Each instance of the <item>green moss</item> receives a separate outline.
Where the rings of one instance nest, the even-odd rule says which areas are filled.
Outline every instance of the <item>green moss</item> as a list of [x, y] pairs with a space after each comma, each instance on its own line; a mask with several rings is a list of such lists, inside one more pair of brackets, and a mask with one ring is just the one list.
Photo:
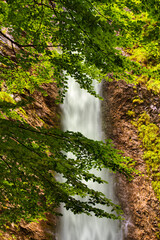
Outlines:
[[143, 100], [137, 97], [138, 98], [133, 99], [132, 103], [133, 102], [135, 104], [139, 104], [143, 103]]
[[8, 93], [1, 91], [0, 94], [0, 101], [4, 101], [12, 103], [16, 103], [15, 102], [13, 99]]
[[144, 153], [143, 157], [146, 162], [147, 166], [147, 170], [150, 175], [152, 178], [152, 186], [159, 200], [160, 200], [160, 175], [159, 171], [160, 161], [160, 135], [158, 126], [155, 124], [150, 122], [150, 117], [145, 111], [140, 117], [137, 122], [137, 126], [139, 134], [139, 136], [142, 141], [144, 149]]
[[135, 112], [134, 111], [130, 111], [130, 109], [127, 113], [128, 116], [131, 117], [135, 117]]
[[[152, 91], [156, 94], [160, 93], [160, 83], [159, 79], [155, 79], [152, 78], [147, 82], [146, 86], [147, 84], [147, 89], [150, 90], [154, 90]], [[159, 66], [160, 68], [160, 65]]]
[[18, 109], [18, 113], [24, 117], [26, 119], [28, 119], [28, 116], [25, 110], [21, 107]]
[[[150, 72], [150, 74], [143, 73], [134, 78], [134, 82], [135, 84], [139, 84], [139, 83], [146, 86], [148, 90], [151, 90], [156, 94], [160, 93], [160, 83], [159, 79], [160, 59], [160, 49], [159, 44], [157, 44], [155, 40], [150, 42], [146, 43], [145, 47], [141, 45], [135, 45], [134, 47], [126, 49], [126, 51], [130, 56], [130, 60], [134, 61], [141, 64], [141, 65], [146, 67]], [[149, 30], [148, 33], [153, 29], [154, 29], [157, 24], [157, 22], [154, 23], [150, 21], [149, 23], [144, 26], [144, 30], [145, 29], [143, 33], [145, 38], [146, 38], [147, 29]]]
[[140, 116], [137, 122], [137, 126], [139, 126], [139, 128], [142, 124], [147, 125], [150, 123], [150, 116], [146, 113], [148, 112], [143, 112]]
[[18, 238], [13, 234], [12, 233], [12, 238], [16, 240]]

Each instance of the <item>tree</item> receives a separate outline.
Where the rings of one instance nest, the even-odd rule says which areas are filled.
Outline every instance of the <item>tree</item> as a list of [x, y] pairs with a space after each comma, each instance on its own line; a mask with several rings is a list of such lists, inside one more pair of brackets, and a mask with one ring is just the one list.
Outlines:
[[[125, 158], [120, 155], [118, 151], [113, 148], [110, 142], [105, 143], [89, 140], [79, 133], [63, 132], [57, 129], [32, 127], [27, 124], [23, 118], [19, 116], [16, 110], [31, 101], [27, 96], [25, 101], [15, 102], [10, 95], [32, 93], [37, 89], [43, 92], [41, 85], [54, 81], [59, 89], [59, 102], [62, 102], [67, 88], [67, 76], [71, 75], [80, 85], [90, 93], [98, 97], [92, 86], [92, 80], [101, 81], [109, 72], [115, 78], [119, 78], [131, 81], [140, 74], [151, 75], [156, 78], [159, 70], [154, 70], [143, 67], [137, 62], [132, 61], [122, 54], [122, 50], [133, 46], [139, 43], [146, 44], [143, 35], [146, 18], [140, 18], [146, 13], [148, 18], [154, 15], [153, 23], [157, 24], [156, 12], [158, 8], [158, 1], [144, 1], [118, 1], [113, 2], [108, 0], [95, 1], [89, 0], [62, 0], [58, 1], [46, 0], [9, 0], [0, 2], [1, 48], [0, 56], [1, 68], [0, 80], [1, 84], [1, 117], [0, 121], [1, 127], [0, 133], [1, 141], [0, 159], [1, 163], [0, 169], [1, 193], [0, 201], [1, 205], [1, 225], [7, 222], [20, 220], [22, 218], [29, 221], [41, 216], [46, 211], [54, 211], [63, 201], [67, 209], [71, 209], [75, 213], [85, 212], [87, 215], [91, 212], [100, 217], [118, 218], [121, 212], [120, 207], [114, 204], [101, 193], [88, 188], [81, 180], [91, 180], [102, 183], [101, 179], [88, 172], [92, 168], [106, 168], [123, 173], [127, 178], [131, 176], [132, 171], [125, 163]], [[112, 207], [116, 214], [110, 214], [95, 207], [96, 202]], [[62, 174], [67, 179], [64, 184], [55, 180], [55, 172]], [[87, 201], [76, 200], [73, 195], [88, 196]], [[71, 152], [76, 156], [76, 160], [65, 157], [67, 152]]]

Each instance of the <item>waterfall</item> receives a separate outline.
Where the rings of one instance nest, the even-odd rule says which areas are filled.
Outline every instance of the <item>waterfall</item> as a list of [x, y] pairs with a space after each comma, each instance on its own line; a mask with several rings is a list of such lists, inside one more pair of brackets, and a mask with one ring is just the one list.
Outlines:
[[[91, 95], [84, 90], [80, 89], [79, 85], [70, 77], [68, 80], [68, 86], [69, 88], [65, 98], [63, 106], [62, 105], [63, 117], [62, 122], [64, 130], [68, 130], [78, 132], [80, 132], [87, 137], [94, 140], [102, 140], [102, 135], [100, 113], [100, 100]], [[91, 217], [84, 214], [74, 215], [71, 211], [67, 211], [64, 209], [62, 209], [63, 216], [61, 220], [59, 233], [58, 240], [122, 240], [122, 232], [120, 227], [120, 223], [116, 220], [110, 220], [105, 218], [101, 219], [94, 216]], [[109, 182], [109, 184], [102, 185], [102, 184], [89, 183], [89, 187], [92, 187], [106, 194], [107, 197], [114, 200], [114, 196], [113, 187], [114, 184], [112, 179], [109, 179], [110, 175], [107, 171], [102, 171], [100, 176]], [[94, 87], [98, 93], [100, 90], [98, 85]]]

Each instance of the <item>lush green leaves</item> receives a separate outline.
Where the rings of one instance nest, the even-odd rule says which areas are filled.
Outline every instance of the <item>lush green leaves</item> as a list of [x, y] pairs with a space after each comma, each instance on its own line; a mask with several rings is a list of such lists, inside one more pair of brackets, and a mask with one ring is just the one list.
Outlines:
[[[63, 87], [63, 92], [61, 89], [61, 97], [63, 98], [67, 87], [65, 77], [61, 75], [64, 71], [74, 77], [76, 81], [80, 83], [81, 87], [87, 89], [90, 93], [95, 94], [91, 87], [91, 83], [93, 79], [101, 80], [106, 73], [111, 73], [118, 78], [132, 78], [129, 74], [131, 71], [135, 74], [142, 72], [140, 65], [128, 60], [126, 57], [121, 55], [121, 48], [131, 47], [137, 43], [143, 44], [145, 39], [142, 34], [147, 21], [147, 16], [152, 16], [158, 7], [158, 1], [150, 8], [151, 2], [135, 1], [115, 1], [114, 3], [108, 0], [102, 1], [93, 1], [89, 0], [81, 1], [77, 0], [71, 1], [54, 1], [50, 0], [36, 1], [30, 0], [26, 1], [18, 0], [14, 1], [1, 1], [0, 6], [1, 17], [4, 21], [1, 21], [2, 30], [1, 31], [2, 41], [7, 42], [10, 47], [10, 52], [9, 56], [5, 53], [1, 54], [1, 62], [5, 65], [7, 70], [4, 69], [1, 75], [1, 79], [6, 81], [9, 87], [9, 91], [13, 92], [21, 90], [25, 87], [32, 92], [37, 86], [37, 85], [47, 81], [52, 81], [53, 77], [59, 88]], [[150, 33], [149, 39], [154, 38], [159, 34], [155, 34], [155, 28], [153, 28], [154, 35]], [[157, 18], [151, 21], [156, 23]], [[17, 90], [15, 87], [16, 80]], [[116, 50], [117, 46], [120, 50]]]
[[[67, 209], [71, 209], [75, 213], [79, 213], [84, 212], [88, 214], [94, 212], [96, 216], [102, 217], [117, 218], [121, 212], [120, 207], [114, 204], [101, 193], [88, 188], [84, 181], [92, 180], [101, 183], [106, 182], [88, 171], [93, 168], [97, 169], [108, 168], [114, 171], [118, 171], [130, 178], [132, 170], [128, 168], [124, 164], [124, 158], [113, 148], [109, 142], [105, 144], [101, 142], [90, 140], [86, 138], [80, 133], [66, 132], [65, 133], [57, 129], [34, 128], [26, 124], [19, 121], [12, 122], [1, 118], [0, 123], [1, 127], [0, 134], [1, 138], [0, 161], [0, 169], [1, 173], [0, 180], [1, 184], [0, 193], [0, 199], [2, 212], [0, 224], [4, 224], [8, 220], [16, 221], [22, 219], [31, 220], [47, 211], [53, 212], [61, 205], [59, 204], [64, 202]], [[98, 203], [112, 207], [112, 208], [118, 215], [110, 214], [96, 207]], [[55, 176], [58, 172], [65, 180], [64, 182], [57, 181]], [[72, 196], [79, 195], [84, 198], [87, 197], [85, 201], [77, 200]], [[67, 157], [66, 152], [72, 153], [71, 157]]]
[[[118, 171], [129, 177], [131, 172], [124, 164], [125, 160], [111, 145], [86, 139], [79, 133], [65, 132], [53, 129], [33, 128], [25, 123], [25, 118], [18, 116], [19, 109], [31, 99], [15, 102], [11, 96], [17, 94], [33, 93], [36, 88], [40, 91], [40, 86], [44, 83], [55, 82], [59, 89], [59, 101], [62, 101], [67, 89], [67, 75], [71, 75], [79, 83], [81, 88], [87, 89], [91, 94], [96, 95], [92, 85], [93, 80], [101, 81], [108, 74], [118, 79], [133, 80], [140, 76], [152, 79], [158, 78], [158, 67], [159, 49], [157, 43], [159, 31], [159, 17], [158, 13], [159, 1], [143, 0], [122, 1], [98, 0], [20, 0], [1, 0], [0, 5], [0, 47], [0, 84], [1, 89], [0, 98], [0, 127], [1, 148], [0, 153], [0, 178], [1, 184], [0, 191], [1, 225], [8, 221], [16, 221], [22, 218], [32, 220], [47, 211], [54, 211], [62, 202], [75, 213], [88, 213], [93, 212], [98, 216], [117, 218], [117, 216], [96, 208], [95, 204], [100, 203], [112, 207], [116, 214], [120, 213], [120, 207], [115, 205], [101, 193], [88, 188], [82, 181], [92, 180], [100, 183], [104, 181], [89, 172], [90, 168], [108, 168], [113, 171]], [[135, 46], [142, 46], [145, 53], [149, 48], [150, 53], [147, 59], [156, 59], [153, 65], [147, 67], [139, 61], [128, 58], [126, 53]], [[60, 174], [67, 180], [63, 183], [55, 180], [55, 172]], [[88, 196], [84, 202], [74, 198], [75, 195]], [[73, 154], [75, 158], [65, 156], [68, 152]]]

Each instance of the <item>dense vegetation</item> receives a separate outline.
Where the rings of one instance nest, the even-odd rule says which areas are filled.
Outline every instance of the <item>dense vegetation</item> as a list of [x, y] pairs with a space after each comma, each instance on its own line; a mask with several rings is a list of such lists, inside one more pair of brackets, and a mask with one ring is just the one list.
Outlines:
[[[150, 88], [159, 90], [159, 48], [158, 44], [159, 28], [159, 0], [149, 0], [115, 1], [103, 0], [99, 1], [85, 0], [62, 0], [58, 1], [46, 0], [1, 0], [0, 5], [0, 23], [1, 27], [0, 36], [1, 45], [0, 58], [0, 84], [1, 89], [0, 96], [0, 123], [1, 127], [0, 132], [1, 143], [0, 154], [0, 180], [1, 184], [0, 190], [1, 226], [8, 222], [20, 220], [22, 218], [29, 221], [42, 216], [45, 211], [53, 211], [64, 201], [66, 209], [70, 209], [75, 213], [87, 213], [94, 212], [97, 217], [119, 218], [121, 212], [120, 207], [114, 204], [101, 193], [88, 188], [82, 181], [91, 179], [100, 183], [104, 181], [88, 172], [92, 168], [108, 168], [122, 173], [130, 178], [132, 170], [128, 168], [124, 158], [114, 149], [110, 142], [104, 143], [90, 140], [78, 133], [68, 132], [64, 133], [58, 129], [31, 127], [24, 118], [18, 114], [19, 110], [23, 111], [23, 106], [32, 100], [29, 96], [36, 90], [45, 93], [41, 87], [43, 83], [55, 82], [59, 90], [59, 97], [56, 102], [62, 102], [67, 90], [67, 76], [71, 75], [80, 85], [90, 93], [97, 96], [92, 86], [94, 79], [100, 81], [110, 75], [114, 78], [135, 82], [140, 79]], [[96, 208], [95, 203], [111, 206], [115, 214], [111, 214]], [[66, 182], [62, 183], [55, 180], [55, 172], [59, 173], [66, 178]], [[145, 64], [138, 60], [138, 55], [142, 53], [150, 64]], [[88, 196], [88, 200], [84, 201], [76, 200], [73, 195]], [[22, 94], [26, 96], [25, 100], [16, 101], [13, 96]], [[75, 156], [76, 160], [66, 157], [66, 152], [72, 152]]]

